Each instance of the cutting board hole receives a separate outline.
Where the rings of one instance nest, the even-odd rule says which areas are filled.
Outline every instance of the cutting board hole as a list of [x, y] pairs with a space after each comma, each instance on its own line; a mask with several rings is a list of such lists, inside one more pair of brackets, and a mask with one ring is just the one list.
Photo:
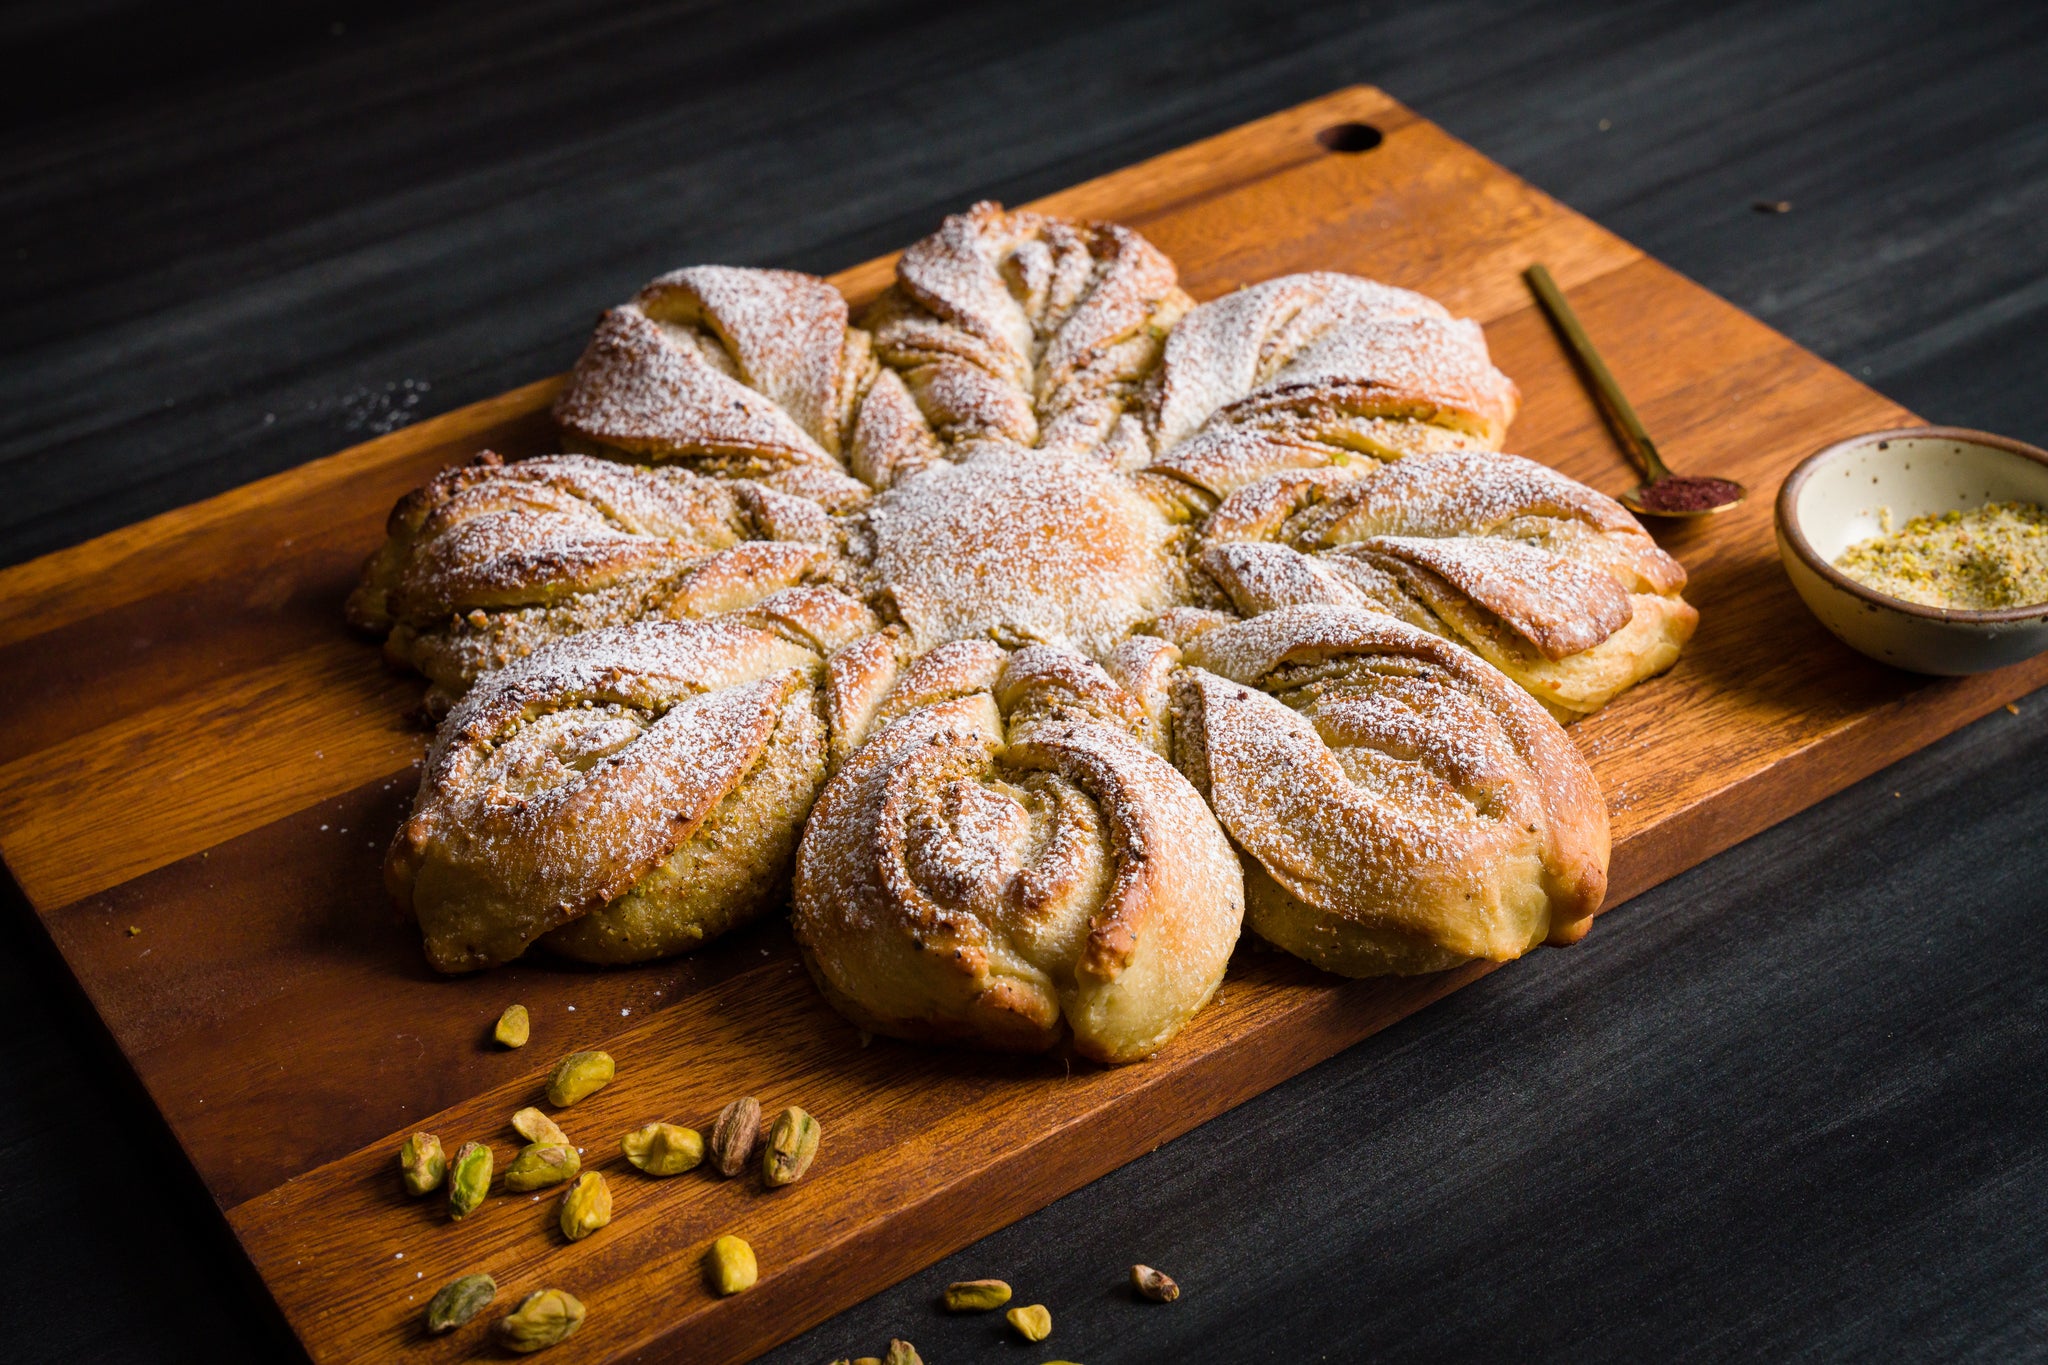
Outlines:
[[1316, 141], [1328, 151], [1349, 154], [1365, 152], [1379, 146], [1384, 139], [1381, 131], [1372, 125], [1358, 122], [1348, 122], [1327, 127], [1316, 134]]

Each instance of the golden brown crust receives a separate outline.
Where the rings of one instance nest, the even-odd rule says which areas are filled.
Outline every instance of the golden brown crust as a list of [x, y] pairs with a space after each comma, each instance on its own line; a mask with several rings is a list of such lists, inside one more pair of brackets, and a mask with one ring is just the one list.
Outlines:
[[1291, 950], [1348, 975], [1434, 969], [1463, 958], [1509, 959], [1542, 942], [1575, 940], [1604, 896], [1609, 824], [1597, 784], [1570, 740], [1524, 692], [1476, 656], [1380, 614], [1332, 607], [1290, 607], [1201, 635], [1185, 651], [1191, 667], [1177, 681], [1176, 756], [1233, 838], [1274, 882], [1248, 904], [1254, 929]]

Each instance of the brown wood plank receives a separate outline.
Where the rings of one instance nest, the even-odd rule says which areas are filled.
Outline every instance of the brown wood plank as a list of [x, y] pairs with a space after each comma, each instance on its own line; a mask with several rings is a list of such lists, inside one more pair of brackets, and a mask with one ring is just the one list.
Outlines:
[[[745, 1356], [1277, 1082], [1479, 974], [1342, 984], [1256, 947], [1239, 952], [1224, 995], [1156, 1062], [1115, 1071], [860, 1043], [815, 997], [776, 924], [674, 962], [601, 973], [535, 962], [450, 982], [425, 969], [412, 930], [384, 907], [378, 868], [424, 738], [404, 718], [419, 689], [341, 629], [339, 606], [393, 499], [434, 470], [486, 444], [519, 456], [548, 448], [550, 379], [0, 575], [0, 660], [15, 704], [0, 722], [0, 851], [304, 1340], [319, 1359], [472, 1350], [473, 1333], [431, 1345], [414, 1338], [416, 1308], [444, 1276], [482, 1265], [514, 1291], [548, 1277], [586, 1297], [593, 1325], [551, 1359]], [[1610, 490], [1629, 472], [1518, 275], [1533, 259], [1550, 264], [1677, 466], [1739, 477], [1764, 494], [1800, 456], [1835, 436], [1910, 420], [1910, 414], [1510, 175], [1372, 89], [1342, 92], [1049, 197], [1042, 207], [1135, 224], [1176, 259], [1198, 297], [1297, 268], [1347, 269], [1424, 290], [1484, 322], [1497, 360], [1525, 392], [1510, 446]], [[1776, 565], [1767, 496], [1727, 517], [1662, 538], [1690, 569], [1703, 627], [1677, 668], [1572, 729], [1607, 790], [1616, 834], [1611, 906], [2048, 679], [2048, 661], [1968, 680], [1914, 680], [1851, 655], [1805, 614]], [[388, 1164], [397, 1138], [421, 1123], [512, 1149], [503, 1121], [559, 1051], [602, 1044], [620, 1056], [622, 1081], [568, 1116], [619, 1198], [615, 1226], [571, 1248], [550, 1231], [549, 1201], [500, 1201], [460, 1228], [398, 1195]], [[826, 1157], [804, 1185], [771, 1196], [694, 1175], [656, 1184], [619, 1165], [616, 1133], [658, 1115], [698, 1123], [740, 1091], [811, 1106], [827, 1126]], [[706, 1297], [694, 1261], [705, 1240], [731, 1227], [752, 1238], [764, 1259], [762, 1287], [725, 1304]], [[515, 997], [535, 1010], [537, 1043], [520, 1055], [483, 1046], [487, 1023]], [[1345, 120], [1371, 121], [1388, 135], [1371, 153], [1329, 154], [1312, 135]], [[885, 284], [893, 256], [834, 277], [856, 299]]]
[[[648, 1348], [689, 1360], [742, 1359], [958, 1245], [974, 1230], [999, 1226], [1473, 979], [1484, 967], [1388, 983], [1342, 983], [1272, 951], [1244, 954], [1224, 995], [1177, 1039], [1169, 1062], [1117, 1067], [939, 1051], [878, 1039], [867, 1047], [825, 1006], [794, 959], [778, 958], [695, 996], [611, 1041], [620, 1079], [558, 1118], [614, 1190], [614, 1224], [582, 1244], [567, 1244], [553, 1228], [554, 1200], [504, 1195], [456, 1226], [433, 1199], [407, 1200], [394, 1179], [393, 1152], [380, 1144], [301, 1177], [232, 1211], [231, 1222], [279, 1296], [329, 1359], [379, 1358], [401, 1348], [426, 1360], [462, 1359], [476, 1350], [473, 1338], [422, 1340], [415, 1310], [448, 1277], [483, 1268], [508, 1287], [561, 1283], [586, 1300], [595, 1325], [551, 1354], [554, 1360], [605, 1360]], [[819, 1160], [802, 1183], [769, 1194], [753, 1173], [727, 1182], [703, 1170], [661, 1182], [638, 1175], [617, 1154], [618, 1134], [660, 1116], [706, 1129], [719, 1107], [745, 1090], [769, 1109], [801, 1102], [823, 1125]], [[488, 1140], [502, 1165], [517, 1149], [505, 1119], [538, 1096], [532, 1071], [430, 1120], [446, 1140]], [[714, 1300], [697, 1266], [709, 1240], [728, 1231], [747, 1237], [764, 1267], [760, 1287], [735, 1299]]]

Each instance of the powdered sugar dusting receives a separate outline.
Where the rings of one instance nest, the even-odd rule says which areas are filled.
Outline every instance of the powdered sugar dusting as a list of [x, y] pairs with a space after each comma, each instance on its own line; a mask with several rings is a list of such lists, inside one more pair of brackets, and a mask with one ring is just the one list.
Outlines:
[[962, 464], [934, 467], [901, 483], [879, 498], [865, 519], [874, 536], [874, 571], [881, 592], [923, 650], [957, 638], [986, 637], [1007, 644], [1058, 642], [1097, 656], [1105, 653], [1142, 621], [1175, 604], [1176, 577], [1167, 550], [1172, 530], [1159, 511], [1101, 467], [1028, 451], [987, 447]]

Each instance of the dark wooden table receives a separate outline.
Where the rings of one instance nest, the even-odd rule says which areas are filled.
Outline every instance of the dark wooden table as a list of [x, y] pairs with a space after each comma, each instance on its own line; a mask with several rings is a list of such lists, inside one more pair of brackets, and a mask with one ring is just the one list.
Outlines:
[[[566, 366], [596, 310], [665, 267], [704, 259], [830, 270], [908, 240], [979, 195], [1021, 200], [1354, 81], [1368, 81], [1930, 418], [2048, 442], [2048, 7], [2018, 2], [1375, 6], [1091, 3], [594, 6], [555, 1], [150, 7], [109, 0], [0, 16], [10, 82], [0, 140], [0, 348], [0, 561], [28, 558]], [[2038, 694], [1626, 906], [1570, 953], [1540, 953], [831, 1321], [771, 1358], [817, 1362], [911, 1338], [929, 1361], [1808, 1358], [2040, 1358], [2048, 1330], [2048, 694]], [[0, 1057], [4, 1359], [270, 1360], [294, 1348], [10, 887], [19, 914], [0, 914], [0, 995], [12, 1036]], [[997, 1274], [1054, 1309], [1056, 1335], [1035, 1351], [1009, 1345], [987, 1319], [943, 1319], [931, 1299], [947, 1280]], [[1169, 1269], [1187, 1291], [1173, 1307], [1137, 1306], [1118, 1286], [1132, 1259]]]

